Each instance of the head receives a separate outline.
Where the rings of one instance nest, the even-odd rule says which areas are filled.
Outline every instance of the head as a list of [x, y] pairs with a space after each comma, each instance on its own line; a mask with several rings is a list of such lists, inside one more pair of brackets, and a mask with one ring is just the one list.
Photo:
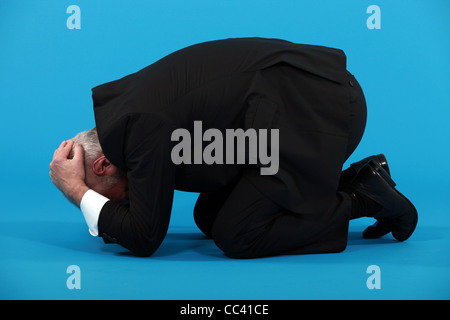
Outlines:
[[78, 133], [73, 139], [74, 143], [69, 158], [73, 158], [73, 151], [76, 144], [80, 144], [84, 148], [85, 168], [85, 182], [88, 187], [95, 191], [116, 202], [123, 201], [128, 199], [128, 184], [126, 176], [126, 173], [111, 163], [105, 156], [99, 142], [96, 127], [92, 129]]

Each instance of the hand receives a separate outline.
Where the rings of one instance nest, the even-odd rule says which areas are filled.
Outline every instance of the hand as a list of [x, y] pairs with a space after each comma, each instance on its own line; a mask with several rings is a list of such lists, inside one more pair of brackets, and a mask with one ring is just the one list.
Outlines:
[[50, 164], [50, 176], [53, 183], [65, 196], [70, 201], [76, 205], [80, 206], [81, 199], [86, 191], [90, 189], [85, 185], [84, 151], [80, 145], [76, 145], [74, 149], [74, 155], [72, 159], [69, 159], [68, 157], [73, 145], [73, 140], [63, 141], [54, 153], [52, 162]]

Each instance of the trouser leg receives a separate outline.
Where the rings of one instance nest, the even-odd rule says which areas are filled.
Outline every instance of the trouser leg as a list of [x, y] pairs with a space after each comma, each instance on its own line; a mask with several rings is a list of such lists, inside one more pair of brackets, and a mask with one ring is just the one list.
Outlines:
[[233, 258], [254, 258], [282, 254], [293, 254], [338, 252], [344, 250], [347, 242], [347, 237], [350, 206], [350, 200], [343, 195], [337, 194], [335, 201], [326, 212], [318, 212], [314, 214], [304, 215], [284, 210], [259, 192], [244, 175], [236, 185], [218, 212], [212, 227], [212, 237], [219, 248], [223, 250], [226, 255]]
[[211, 230], [216, 217], [218, 212], [221, 208], [228, 197], [230, 193], [233, 189], [235, 185], [230, 185], [220, 190], [213, 192], [206, 192], [200, 193], [195, 205], [194, 210], [194, 220], [198, 228], [207, 236], [211, 239]]
[[353, 75], [349, 74], [350, 96], [350, 115], [348, 140], [346, 154], [346, 160], [352, 154], [360, 142], [363, 136], [364, 131], [366, 126], [367, 118], [367, 107], [365, 98], [364, 94], [360, 85], [356, 79]]
[[[348, 73], [348, 84], [350, 87], [350, 113], [349, 130], [345, 161], [349, 158], [361, 141], [366, 126], [367, 118], [367, 107], [364, 94], [360, 85], [354, 76]], [[338, 190], [345, 190], [348, 185], [355, 174], [354, 170], [350, 167], [342, 172]]]

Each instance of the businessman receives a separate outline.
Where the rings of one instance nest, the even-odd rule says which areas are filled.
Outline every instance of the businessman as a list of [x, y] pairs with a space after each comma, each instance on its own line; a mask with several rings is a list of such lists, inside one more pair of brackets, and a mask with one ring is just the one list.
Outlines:
[[367, 111], [363, 92], [355, 77], [346, 70], [346, 57], [342, 50], [325, 47], [299, 44], [277, 39], [239, 38], [205, 42], [179, 50], [137, 72], [93, 89], [93, 99], [96, 127], [62, 143], [55, 152], [50, 167], [50, 178], [67, 198], [81, 208], [92, 235], [102, 237], [106, 243], [117, 243], [140, 256], [150, 256], [157, 250], [166, 235], [170, 218], [174, 189], [200, 193], [194, 209], [194, 219], [200, 230], [215, 241], [216, 245], [228, 256], [234, 258], [254, 258], [274, 255], [339, 252], [346, 248], [349, 220], [361, 217], [373, 217], [377, 221], [363, 232], [365, 238], [378, 238], [390, 232], [401, 242], [410, 237], [417, 225], [417, 212], [413, 204], [396, 189], [385, 157], [381, 154], [368, 157], [342, 171], [343, 164], [359, 144], [365, 128]]

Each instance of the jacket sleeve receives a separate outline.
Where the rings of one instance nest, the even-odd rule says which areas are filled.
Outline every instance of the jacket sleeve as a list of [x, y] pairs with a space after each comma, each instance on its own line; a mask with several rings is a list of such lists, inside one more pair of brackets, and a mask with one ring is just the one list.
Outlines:
[[126, 166], [129, 190], [129, 204], [125, 206], [109, 201], [102, 208], [98, 222], [99, 234], [107, 242], [113, 242], [121, 245], [139, 256], [150, 256], [155, 252], [162, 242], [167, 232], [171, 212], [174, 190], [175, 168], [170, 157], [171, 151], [170, 128], [164, 121], [156, 116], [146, 114], [132, 115], [128, 122], [123, 153]]

